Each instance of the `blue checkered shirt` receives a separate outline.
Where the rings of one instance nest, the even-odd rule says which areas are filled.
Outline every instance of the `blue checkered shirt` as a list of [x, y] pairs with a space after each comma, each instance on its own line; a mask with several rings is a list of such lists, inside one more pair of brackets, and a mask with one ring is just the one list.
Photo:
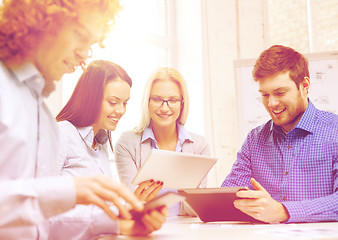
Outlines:
[[330, 221], [338, 221], [338, 116], [324, 111], [319, 111], [309, 100], [309, 104], [304, 114], [294, 129], [285, 135], [281, 128], [273, 124], [272, 120], [252, 130], [248, 135], [241, 149], [237, 155], [237, 159], [233, 166], [231, 171], [222, 184], [222, 187], [229, 186], [247, 186], [252, 189], [250, 182], [250, 178], [255, 178], [270, 194], [274, 200], [282, 203], [286, 208], [290, 216], [288, 222], [307, 222]]

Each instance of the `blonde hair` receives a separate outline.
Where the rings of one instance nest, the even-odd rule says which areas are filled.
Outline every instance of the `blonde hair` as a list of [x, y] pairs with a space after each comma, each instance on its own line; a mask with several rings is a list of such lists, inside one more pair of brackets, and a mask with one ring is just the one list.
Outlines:
[[144, 129], [148, 127], [150, 123], [149, 106], [150, 93], [155, 82], [165, 80], [169, 80], [175, 82], [179, 87], [182, 97], [182, 103], [181, 112], [177, 122], [184, 125], [187, 119], [189, 107], [189, 99], [186, 82], [183, 77], [176, 69], [168, 67], [161, 67], [163, 68], [158, 68], [152, 73], [147, 82], [145, 86], [145, 90], [143, 95], [143, 99], [141, 105], [141, 118], [139, 124], [133, 129], [134, 133], [140, 133], [144, 131]]
[[115, 17], [117, 13], [121, 8], [118, 0], [4, 0], [0, 6], [0, 59], [10, 66], [19, 66], [26, 61], [30, 54], [34, 54], [35, 50], [39, 44], [43, 36], [47, 33], [56, 33], [63, 25], [72, 21], [76, 21], [80, 15], [84, 10], [92, 9], [99, 10], [105, 18], [104, 24], [107, 24], [107, 30], [114, 22]]

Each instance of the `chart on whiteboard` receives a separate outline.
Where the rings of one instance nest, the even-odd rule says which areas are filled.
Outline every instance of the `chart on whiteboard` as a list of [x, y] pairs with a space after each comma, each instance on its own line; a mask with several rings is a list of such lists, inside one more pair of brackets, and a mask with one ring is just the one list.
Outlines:
[[309, 97], [310, 99], [318, 109], [328, 111], [333, 113], [338, 114], [338, 96], [337, 92], [338, 88], [338, 60], [334, 59], [329, 60], [313, 61], [309, 62], [310, 76], [311, 83], [309, 93]]

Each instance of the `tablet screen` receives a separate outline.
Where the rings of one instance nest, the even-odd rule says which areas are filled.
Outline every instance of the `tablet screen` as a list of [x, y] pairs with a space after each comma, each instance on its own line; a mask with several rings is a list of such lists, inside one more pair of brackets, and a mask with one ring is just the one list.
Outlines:
[[178, 152], [155, 149], [153, 149], [146, 160], [141, 167], [132, 182], [132, 184], [137, 184], [150, 179], [163, 182], [165, 188], [172, 188], [176, 189], [183, 188], [195, 188], [199, 186], [203, 179], [216, 162], [216, 158], [208, 156], [191, 154]]

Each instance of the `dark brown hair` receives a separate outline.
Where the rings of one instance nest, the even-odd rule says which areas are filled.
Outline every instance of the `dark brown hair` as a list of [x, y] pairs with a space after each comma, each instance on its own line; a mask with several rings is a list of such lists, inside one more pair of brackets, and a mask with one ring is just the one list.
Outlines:
[[108, 82], [120, 79], [127, 82], [131, 88], [132, 84], [132, 80], [124, 69], [115, 63], [103, 60], [96, 60], [89, 64], [81, 76], [74, 90], [72, 95], [67, 103], [57, 116], [55, 120], [60, 121], [66, 120], [70, 122], [75, 126], [80, 127], [91, 126], [99, 117], [101, 110], [105, 87]]
[[302, 54], [298, 52], [291, 48], [280, 45], [273, 45], [268, 49], [262, 52], [256, 62], [253, 69], [252, 74], [255, 81], [259, 81], [273, 76], [280, 73], [284, 73], [288, 71], [290, 77], [295, 83], [299, 88], [299, 84], [303, 81], [304, 77], [309, 77], [308, 61]]

